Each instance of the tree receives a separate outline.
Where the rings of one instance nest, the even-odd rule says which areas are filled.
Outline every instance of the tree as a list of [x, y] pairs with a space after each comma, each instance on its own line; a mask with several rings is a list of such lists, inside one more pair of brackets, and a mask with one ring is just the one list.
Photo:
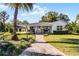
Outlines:
[[17, 25], [25, 25], [29, 23], [25, 20], [22, 21], [18, 20], [17, 21]]
[[8, 23], [5, 24], [5, 31], [11, 32], [12, 34], [12, 24], [8, 22]]
[[58, 13], [50, 11], [50, 12], [47, 13], [41, 17], [41, 22], [51, 22], [56, 21], [57, 15], [58, 17]]
[[0, 12], [0, 22], [1, 20], [0, 25], [0, 30], [4, 33], [2, 34], [3, 36], [3, 41], [4, 39], [5, 28], [5, 21], [8, 20], [9, 16], [5, 11], [1, 11], [3, 12]]
[[48, 21], [46, 16], [42, 16], [41, 19], [43, 19], [39, 21], [41, 22], [48, 22]]
[[0, 13], [0, 17], [1, 23], [3, 26], [2, 30], [6, 31], [5, 30], [5, 21], [9, 19], [9, 15], [5, 12], [7, 11], [3, 11], [1, 12]]
[[77, 14], [75, 22], [79, 21], [79, 14]]
[[4, 30], [4, 26], [2, 22], [0, 22], [0, 32], [3, 32]]
[[73, 34], [77, 33], [77, 26], [76, 22], [72, 22], [68, 24], [67, 27], [69, 32]]
[[53, 22], [59, 20], [63, 20], [67, 22], [70, 20], [68, 16], [69, 15], [61, 14], [63, 13], [58, 14], [57, 12], [53, 12], [51, 11], [47, 13], [41, 17], [41, 22]]
[[13, 24], [13, 33], [12, 40], [18, 40], [18, 38], [16, 34], [16, 30], [17, 22], [16, 24], [18, 13], [19, 10], [28, 11], [32, 10], [33, 6], [33, 4], [31, 3], [8, 3], [10, 4], [6, 4], [8, 5], [12, 8], [14, 9], [14, 16], [13, 21], [14, 19]]
[[24, 19], [23, 24], [26, 24], [24, 25], [29, 24], [26, 20], [25, 20]]
[[67, 17], [69, 16], [61, 13], [60, 13], [58, 17], [61, 19], [59, 20], [63, 20], [67, 22], [70, 21], [69, 17]]
[[50, 12], [52, 11], [48, 12], [48, 13], [47, 17], [49, 21], [53, 22], [54, 20], [55, 22], [58, 15], [58, 13], [54, 12]]
[[19, 20], [17, 20], [17, 25], [20, 24], [24, 23], [23, 22]]

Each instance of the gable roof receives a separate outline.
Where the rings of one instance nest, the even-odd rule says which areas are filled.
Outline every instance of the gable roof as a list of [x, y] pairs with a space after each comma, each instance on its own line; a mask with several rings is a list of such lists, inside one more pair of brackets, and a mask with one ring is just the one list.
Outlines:
[[[63, 22], [66, 22], [64, 20], [58, 20], [53, 22], [39, 22], [39, 23], [31, 23], [31, 24], [28, 24], [28, 26], [52, 26], [52, 24], [59, 21], [63, 21]], [[66, 23], [67, 23], [67, 22]]]
[[20, 28], [26, 28], [26, 25], [18, 25], [15, 27]]
[[38, 23], [32, 23], [27, 26], [51, 26], [52, 24], [52, 22], [40, 22]]

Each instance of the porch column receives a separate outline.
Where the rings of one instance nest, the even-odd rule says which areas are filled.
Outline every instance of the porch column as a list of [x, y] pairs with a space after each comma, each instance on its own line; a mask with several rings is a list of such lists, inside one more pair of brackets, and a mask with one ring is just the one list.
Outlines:
[[35, 34], [37, 31], [37, 26], [35, 26]]
[[18, 27], [18, 31], [19, 33], [19, 29]]
[[41, 33], [43, 33], [43, 26], [41, 26]]

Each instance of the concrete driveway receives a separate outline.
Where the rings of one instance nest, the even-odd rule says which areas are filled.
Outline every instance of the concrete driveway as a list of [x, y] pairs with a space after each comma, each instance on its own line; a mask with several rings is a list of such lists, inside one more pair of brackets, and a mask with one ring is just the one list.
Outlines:
[[54, 47], [47, 43], [45, 43], [45, 41], [43, 39], [43, 35], [36, 35], [36, 39], [35, 43], [31, 44], [31, 47], [28, 48], [24, 50], [20, 56], [64, 56], [64, 54]]

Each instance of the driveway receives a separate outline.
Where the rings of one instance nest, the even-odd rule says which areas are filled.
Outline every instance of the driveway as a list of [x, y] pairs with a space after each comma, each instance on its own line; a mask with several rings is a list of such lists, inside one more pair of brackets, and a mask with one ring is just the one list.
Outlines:
[[47, 43], [45, 43], [45, 41], [43, 39], [43, 35], [36, 35], [36, 39], [35, 43], [31, 44], [31, 47], [28, 48], [24, 50], [21, 54], [21, 56], [64, 56], [64, 54], [54, 47]]

